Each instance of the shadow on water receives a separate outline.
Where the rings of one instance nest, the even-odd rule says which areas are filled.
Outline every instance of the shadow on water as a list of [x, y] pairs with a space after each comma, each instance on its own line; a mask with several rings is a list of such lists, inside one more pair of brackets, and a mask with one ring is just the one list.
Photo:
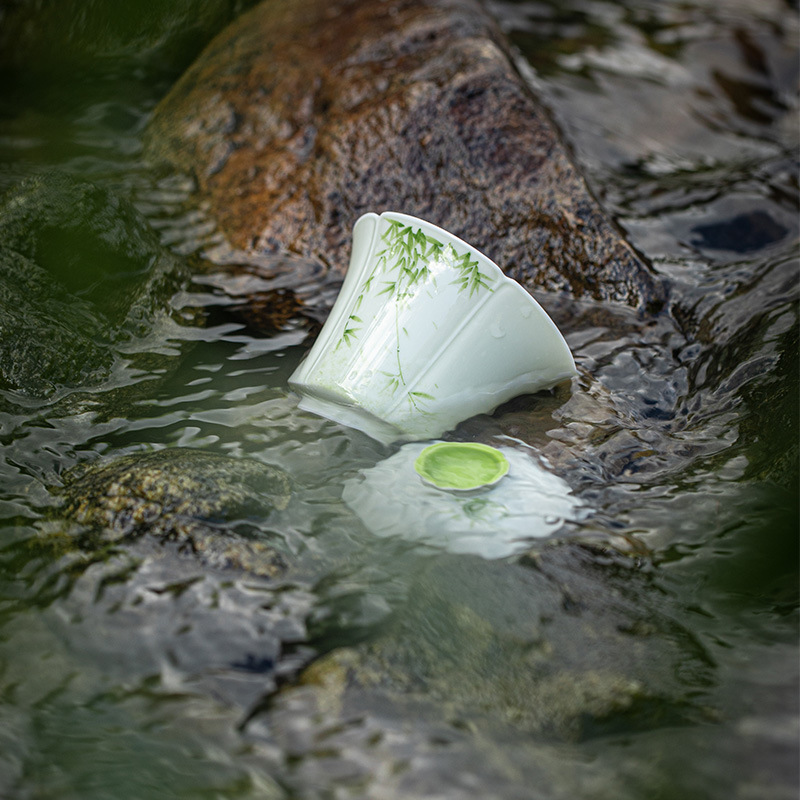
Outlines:
[[192, 177], [152, 172], [142, 159], [142, 135], [153, 107], [206, 40], [249, 3], [133, 5], [122, 16], [99, 0], [47, 10], [28, 2], [0, 11], [0, 67], [9, 89], [0, 102], [0, 352], [0, 795], [24, 798], [320, 797], [795, 797], [798, 783], [798, 327], [797, 12], [786, 2], [486, 2], [513, 45], [519, 72], [549, 108], [600, 203], [669, 287], [669, 309], [651, 318], [621, 306], [543, 293], [540, 299], [568, 338], [580, 372], [570, 387], [518, 399], [463, 424], [449, 436], [514, 446], [566, 481], [583, 509], [548, 538], [531, 538], [516, 556], [495, 562], [418, 543], [413, 499], [392, 537], [373, 536], [342, 500], [343, 486], [398, 450], [298, 410], [286, 384], [337, 294], [314, 263], [294, 255], [262, 256], [232, 250], [193, 193]]

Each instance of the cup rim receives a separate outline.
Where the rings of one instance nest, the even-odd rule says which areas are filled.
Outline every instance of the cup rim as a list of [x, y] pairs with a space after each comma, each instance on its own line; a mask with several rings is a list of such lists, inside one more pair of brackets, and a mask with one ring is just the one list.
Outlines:
[[482, 259], [483, 265], [492, 271], [492, 277], [512, 285], [525, 296], [529, 298], [549, 317], [539, 305], [531, 293], [516, 280], [505, 273], [498, 264], [481, 250], [448, 230], [437, 225], [425, 219], [403, 212], [388, 210], [377, 214], [370, 212], [363, 215], [359, 219], [375, 214], [377, 218], [389, 218], [409, 224], [425, 226], [440, 237], [464, 248]]

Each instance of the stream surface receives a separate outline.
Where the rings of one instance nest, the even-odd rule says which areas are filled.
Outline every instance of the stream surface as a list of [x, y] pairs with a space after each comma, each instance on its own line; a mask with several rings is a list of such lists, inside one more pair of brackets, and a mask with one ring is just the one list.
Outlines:
[[[361, 646], [402, 610], [421, 569], [462, 574], [455, 555], [413, 535], [373, 536], [341, 499], [345, 484], [398, 450], [299, 410], [286, 385], [336, 294], [309, 274], [282, 273], [276, 264], [239, 263], [202, 207], [193, 206], [190, 177], [153, 172], [142, 159], [142, 139], [149, 115], [181, 71], [177, 64], [98, 61], [90, 71], [68, 61], [12, 74], [0, 94], [0, 192], [54, 168], [127, 197], [193, 272], [149, 330], [118, 345], [110, 375], [89, 390], [62, 387], [46, 400], [0, 389], [0, 797], [33, 799], [443, 797], [468, 798], [794, 798], [798, 788], [798, 257], [798, 11], [780, 0], [488, 1], [487, 6], [516, 48], [519, 70], [550, 111], [596, 197], [669, 288], [669, 309], [652, 319], [621, 306], [538, 296], [565, 333], [580, 371], [572, 387], [512, 401], [491, 416], [467, 421], [451, 435], [503, 445], [523, 442], [569, 486], [582, 513], [546, 532], [557, 540], [588, 542], [624, 571], [632, 561], [647, 574], [687, 656], [682, 700], [612, 724], [554, 736], [482, 712], [432, 719], [412, 704], [364, 705], [344, 721], [328, 708], [303, 718], [304, 694], [291, 692], [300, 670], [322, 653]], [[292, 567], [278, 580], [217, 568], [146, 537], [128, 546], [76, 552], [55, 519], [68, 471], [109, 458], [171, 447], [193, 448], [279, 466], [292, 480], [292, 500], [264, 521], [234, 520], [232, 528], [270, 543]], [[241, 305], [288, 289], [309, 302], [310, 314], [292, 314], [270, 334], [256, 328]], [[477, 586], [488, 587], [498, 570], [481, 573]]]

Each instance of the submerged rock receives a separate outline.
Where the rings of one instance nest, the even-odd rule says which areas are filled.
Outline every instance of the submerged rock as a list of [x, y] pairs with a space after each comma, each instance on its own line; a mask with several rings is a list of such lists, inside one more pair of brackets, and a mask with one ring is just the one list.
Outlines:
[[109, 321], [115, 324], [126, 323], [131, 333], [146, 330], [146, 318], [161, 305], [187, 273], [184, 263], [161, 245], [157, 234], [130, 202], [108, 190], [61, 173], [49, 173], [19, 182], [0, 201], [0, 238], [5, 246], [12, 248], [44, 268], [69, 291], [92, 302]]
[[57, 3], [38, 0], [16, 0], [0, 10], [0, 68], [17, 70], [24, 75], [34, 72], [46, 72], [57, 80], [82, 67], [96, 74], [104, 69], [113, 71], [146, 67], [169, 69], [180, 68], [212, 36], [244, 7], [254, 0], [158, 0], [145, 4], [126, 5], [123, 9], [115, 0], [61, 0]]
[[109, 345], [111, 333], [108, 325], [94, 313], [90, 304], [71, 295], [46, 271], [16, 251], [0, 245], [0, 388], [13, 390], [36, 396], [50, 396], [60, 386], [73, 386], [96, 382], [106, 374], [113, 360]]
[[471, 0], [396, 0], [389, 2], [344, 0], [333, 6], [320, 0], [273, 0], [246, 12], [208, 46], [157, 108], [146, 136], [148, 157], [195, 175], [198, 191], [234, 247], [265, 252], [289, 251], [320, 261], [339, 277], [346, 268], [352, 224], [365, 211], [397, 210], [421, 216], [457, 234], [486, 253], [525, 286], [556, 290], [655, 309], [664, 298], [661, 286], [609, 223], [588, 191], [546, 115], [515, 70], [504, 39], [484, 10]]
[[301, 689], [289, 690], [277, 706], [279, 725], [292, 725], [280, 712], [283, 703], [294, 704], [293, 692], [305, 693], [307, 702], [321, 714], [320, 727], [329, 727], [350, 718], [356, 707], [363, 713], [385, 714], [387, 706], [399, 709], [414, 703], [426, 708], [430, 721], [477, 729], [485, 725], [505, 725], [550, 739], [579, 741], [620, 730], [647, 729], [709, 717], [698, 698], [714, 684], [713, 664], [699, 643], [664, 608], [664, 596], [650, 578], [619, 557], [617, 565], [582, 547], [561, 544], [523, 558], [519, 564], [486, 561], [473, 557], [440, 556], [425, 563], [410, 588], [407, 603], [397, 614], [389, 630], [370, 644], [336, 649], [307, 669]]
[[0, 198], [0, 318], [0, 387], [37, 397], [49, 397], [60, 387], [79, 387], [100, 382], [108, 373], [114, 358], [113, 344], [149, 332], [155, 313], [167, 307], [167, 302], [187, 275], [185, 264], [160, 245], [157, 235], [131, 204], [109, 191], [57, 172], [24, 180]]
[[229, 566], [264, 575], [278, 574], [285, 566], [280, 554], [268, 543], [234, 531], [265, 519], [273, 510], [286, 508], [290, 497], [290, 483], [283, 470], [249, 459], [236, 459], [213, 453], [181, 448], [172, 448], [151, 453], [124, 456], [109, 463], [67, 474], [62, 492], [65, 503], [60, 513], [93, 530], [99, 530], [103, 541], [131, 540], [146, 534], [184, 545], [215, 566]]
[[66, 641], [74, 659], [71, 669], [97, 673], [111, 686], [147, 686], [184, 696], [212, 700], [221, 714], [227, 704], [241, 715], [259, 703], [263, 695], [304, 666], [313, 652], [302, 644], [307, 638], [305, 619], [314, 600], [309, 588], [289, 569], [280, 537], [270, 530], [274, 514], [290, 502], [290, 482], [282, 469], [253, 460], [186, 448], [169, 448], [162, 451], [132, 454], [68, 470], [58, 491], [63, 503], [38, 524], [38, 535], [12, 545], [7, 558], [36, 585], [36, 599], [50, 628]]

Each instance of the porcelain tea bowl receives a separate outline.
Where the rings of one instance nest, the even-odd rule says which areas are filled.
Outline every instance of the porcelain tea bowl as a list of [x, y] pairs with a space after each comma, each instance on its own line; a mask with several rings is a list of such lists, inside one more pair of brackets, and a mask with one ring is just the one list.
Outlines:
[[355, 223], [350, 265], [331, 313], [312, 348], [290, 378], [289, 385], [300, 396], [299, 407], [361, 431], [384, 443], [435, 438], [476, 413], [488, 413], [515, 396], [552, 387], [577, 373], [568, 345], [554, 323], [532, 296], [481, 252], [435, 225], [403, 213], [387, 212], [380, 215], [368, 212]]

